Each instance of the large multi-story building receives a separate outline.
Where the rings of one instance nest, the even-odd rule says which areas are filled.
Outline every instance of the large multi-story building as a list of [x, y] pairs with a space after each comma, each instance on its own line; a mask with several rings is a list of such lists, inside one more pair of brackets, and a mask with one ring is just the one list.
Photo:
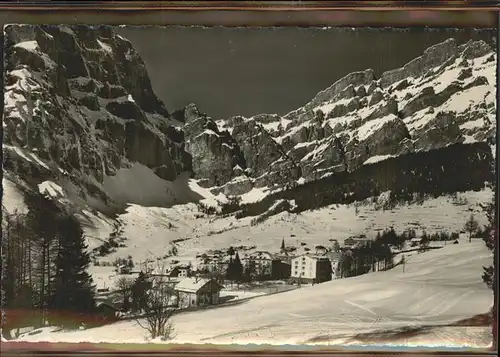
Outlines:
[[331, 263], [328, 257], [310, 254], [303, 254], [292, 259], [291, 274], [292, 279], [302, 282], [306, 282], [319, 283], [331, 280], [332, 278], [332, 270]]
[[262, 251], [257, 251], [242, 258], [244, 267], [251, 267], [252, 274], [256, 276], [268, 277], [272, 277], [272, 273], [273, 261], [275, 260], [274, 256], [270, 252]]

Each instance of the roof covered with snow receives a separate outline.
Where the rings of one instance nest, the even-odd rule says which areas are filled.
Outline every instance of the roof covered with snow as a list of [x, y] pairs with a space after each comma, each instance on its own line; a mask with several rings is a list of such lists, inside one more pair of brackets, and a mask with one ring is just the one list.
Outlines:
[[213, 280], [211, 279], [193, 277], [189, 277], [182, 280], [175, 286], [175, 290], [177, 291], [188, 292], [196, 292], [198, 291], [207, 284]]

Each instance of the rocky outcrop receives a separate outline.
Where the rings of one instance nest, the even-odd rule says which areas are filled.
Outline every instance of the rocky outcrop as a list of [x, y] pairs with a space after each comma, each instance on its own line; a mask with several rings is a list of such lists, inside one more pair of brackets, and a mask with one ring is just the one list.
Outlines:
[[370, 85], [375, 79], [373, 70], [369, 69], [361, 72], [355, 72], [351, 73], [337, 81], [328, 88], [320, 92], [309, 102], [303, 107], [297, 110], [291, 112], [284, 116], [285, 118], [293, 121], [298, 124], [311, 119], [314, 117], [313, 109], [319, 106], [319, 104], [333, 100], [351, 98], [357, 94], [355, 88], [364, 85]]
[[234, 168], [237, 166], [246, 167], [246, 163], [240, 152], [238, 145], [229, 134], [228, 132], [221, 132], [214, 121], [205, 114], [200, 112], [196, 105], [190, 104], [182, 110], [183, 116], [181, 119], [185, 124], [183, 130], [186, 136], [186, 150], [193, 156], [193, 169], [195, 177], [204, 180], [200, 183], [206, 187], [220, 186], [225, 184], [235, 177]]
[[346, 170], [345, 154], [343, 145], [340, 139], [336, 136], [332, 136], [317, 146], [308, 154], [301, 159], [300, 164], [302, 171], [302, 175], [306, 181], [309, 181], [321, 178], [326, 173], [342, 172]]
[[373, 70], [369, 69], [364, 71], [351, 73], [336, 82], [328, 88], [322, 91], [315, 96], [312, 101], [306, 104], [305, 109], [311, 109], [328, 100], [335, 97], [344, 91], [343, 98], [347, 98], [350, 96], [354, 96], [354, 88], [363, 85], [369, 85], [375, 80], [375, 76]]
[[265, 129], [253, 119], [237, 118], [232, 119], [235, 124], [231, 134], [241, 150], [242, 154], [245, 159], [248, 173], [251, 177], [256, 179], [255, 184], [259, 187], [277, 184], [298, 178], [298, 173], [296, 165], [291, 158], [286, 155], [283, 149]]
[[438, 112], [432, 119], [427, 121], [424, 125], [415, 129], [412, 133], [413, 148], [415, 152], [422, 151], [427, 151], [437, 149], [457, 143], [463, 142], [464, 138], [456, 121], [453, 113]]
[[[169, 114], [163, 103], [154, 95], [144, 63], [129, 41], [114, 33], [111, 27], [10, 25], [5, 30], [5, 75], [4, 144], [13, 149], [4, 150], [11, 160], [26, 160], [23, 156], [36, 155], [41, 161], [32, 160], [31, 165], [50, 168], [52, 180], [58, 181], [60, 175], [72, 177], [73, 185], [79, 186], [90, 195], [102, 195], [99, 187], [106, 175], [114, 175], [118, 169], [126, 167], [135, 162], [148, 166], [161, 178], [172, 181], [182, 172], [191, 170], [191, 156], [184, 150], [183, 133], [171, 127]], [[94, 193], [89, 192], [88, 187], [93, 187]]]
[[491, 52], [492, 48], [485, 41], [481, 40], [477, 41], [469, 40], [467, 43], [459, 46], [459, 49], [463, 57], [468, 60], [478, 58], [486, 55]]
[[447, 60], [459, 53], [459, 48], [455, 40], [451, 38], [448, 40], [433, 46], [425, 50], [423, 55], [413, 60], [401, 68], [384, 72], [381, 76], [380, 81], [380, 85], [385, 88], [396, 82], [400, 81], [409, 77], [419, 77], [423, 75], [431, 69], [440, 65]]
[[[349, 171], [353, 171], [361, 165], [368, 159], [373, 156], [398, 154], [400, 148], [400, 144], [402, 140], [409, 137], [408, 129], [402, 120], [394, 116], [392, 116], [384, 120], [380, 120], [380, 123], [373, 124], [369, 122], [359, 129], [358, 134], [346, 145], [345, 152], [347, 167]], [[369, 129], [369, 135], [360, 132]]]

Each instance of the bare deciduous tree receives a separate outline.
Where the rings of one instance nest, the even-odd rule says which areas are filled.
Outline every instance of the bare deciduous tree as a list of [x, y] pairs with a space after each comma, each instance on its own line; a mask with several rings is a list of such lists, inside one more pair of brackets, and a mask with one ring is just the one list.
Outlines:
[[118, 279], [116, 283], [116, 287], [121, 294], [122, 294], [124, 307], [126, 310], [130, 301], [132, 291], [132, 287], [134, 284], [134, 280], [131, 278], [124, 276]]
[[149, 335], [152, 339], [160, 337], [164, 340], [172, 339], [173, 335], [173, 328], [170, 319], [175, 310], [176, 295], [172, 285], [168, 283], [168, 279], [164, 267], [159, 265], [157, 269], [150, 275], [151, 287], [147, 292], [147, 306], [146, 311], [147, 313], [145, 318], [136, 320], [139, 326], [148, 331]]

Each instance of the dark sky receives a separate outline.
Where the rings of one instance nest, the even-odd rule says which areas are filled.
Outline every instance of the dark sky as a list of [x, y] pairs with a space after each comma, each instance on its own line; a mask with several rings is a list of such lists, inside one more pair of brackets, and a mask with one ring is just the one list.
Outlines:
[[319, 92], [350, 72], [372, 68], [378, 76], [383, 71], [399, 67], [421, 54], [428, 47], [454, 36], [461, 44], [470, 39], [483, 39], [493, 44], [494, 31], [453, 30], [417, 30], [407, 31], [364, 29], [352, 30], [284, 27], [280, 28], [166, 27], [127, 27], [118, 29], [120, 34], [130, 40], [145, 61], [154, 90], [170, 111], [178, 109], [192, 102], [214, 119], [225, 118], [235, 115], [249, 116], [260, 113], [273, 113], [284, 114], [305, 104]]

